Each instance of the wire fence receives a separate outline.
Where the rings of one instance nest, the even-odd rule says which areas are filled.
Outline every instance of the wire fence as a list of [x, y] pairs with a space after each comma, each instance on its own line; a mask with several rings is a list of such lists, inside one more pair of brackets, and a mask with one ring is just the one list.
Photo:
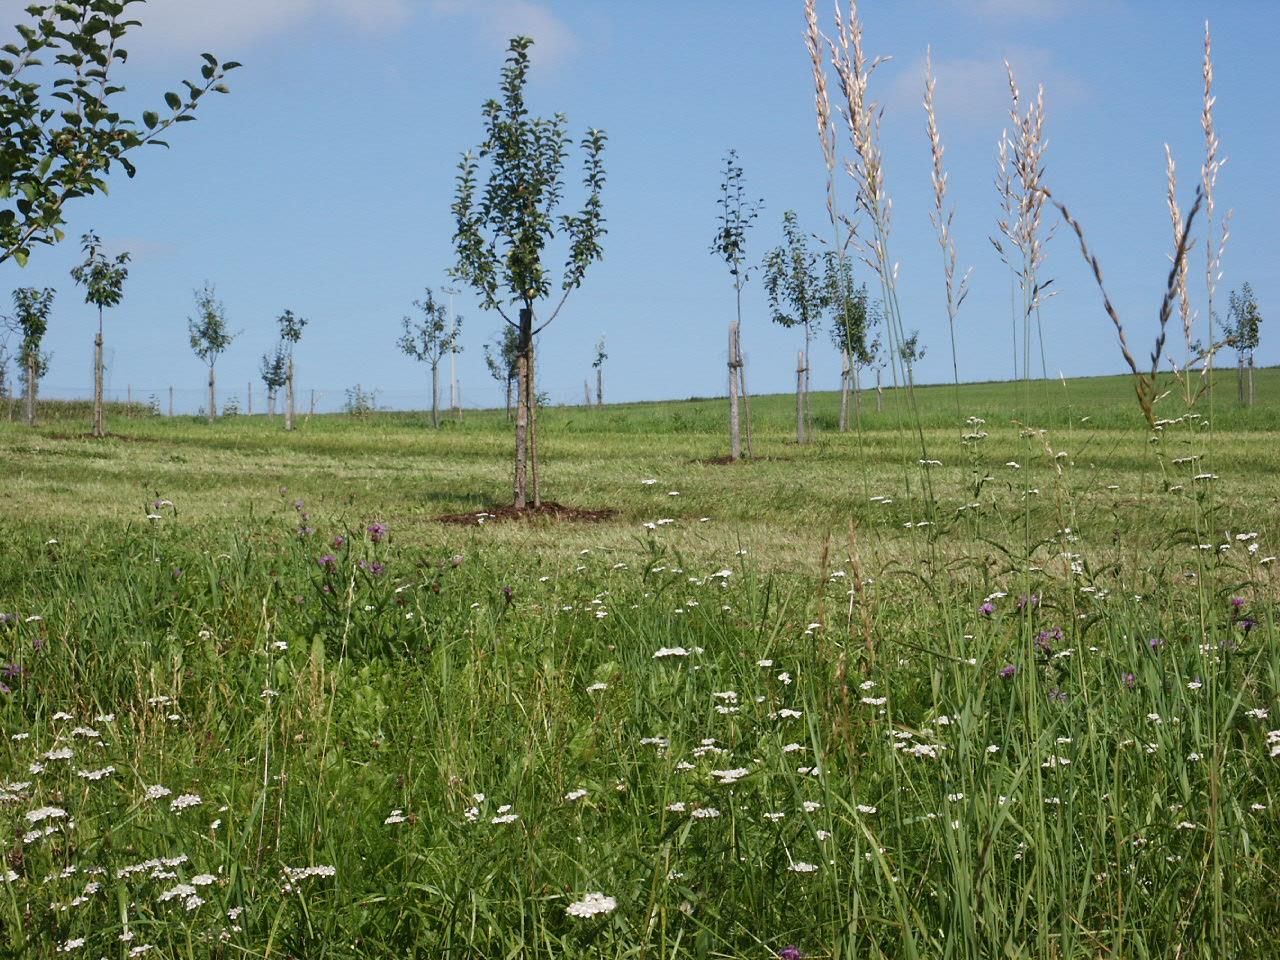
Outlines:
[[[432, 405], [431, 389], [409, 390], [386, 390], [370, 384], [355, 384], [347, 387], [313, 387], [302, 385], [295, 387], [295, 411], [299, 416], [364, 411], [429, 411]], [[123, 389], [115, 386], [104, 388], [104, 401], [113, 404], [128, 404], [160, 416], [206, 416], [210, 393], [207, 388], [146, 385], [126, 385]], [[262, 415], [270, 413], [283, 414], [285, 401], [283, 389], [272, 399], [260, 382], [222, 385], [214, 391], [218, 414]], [[501, 384], [491, 382], [480, 389], [464, 389], [460, 383], [455, 395], [447, 383], [442, 384], [439, 399], [440, 411], [494, 409], [504, 409], [509, 396]], [[75, 387], [41, 382], [38, 391], [38, 401], [57, 401], [75, 403], [92, 403], [92, 387]], [[540, 391], [542, 402], [555, 405], [582, 405], [589, 400], [585, 385], [575, 394], [568, 390]], [[20, 384], [12, 384], [17, 389], [7, 397], [0, 396], [0, 417], [13, 420], [22, 417], [23, 401]], [[589, 402], [595, 404], [595, 395], [590, 394]]]

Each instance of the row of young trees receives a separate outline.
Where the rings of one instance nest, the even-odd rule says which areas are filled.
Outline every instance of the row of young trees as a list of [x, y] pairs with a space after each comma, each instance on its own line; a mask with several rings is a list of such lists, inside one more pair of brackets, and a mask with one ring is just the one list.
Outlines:
[[[15, 358], [24, 399], [24, 417], [29, 426], [36, 423], [39, 382], [47, 372], [51, 356], [42, 346], [54, 305], [54, 289], [20, 288], [12, 293], [13, 313], [0, 321], [0, 400], [10, 394], [10, 380], [7, 373], [9, 354], [6, 333], [17, 334], [18, 348]], [[73, 278], [86, 288], [85, 301], [99, 308], [98, 326], [94, 339], [94, 376], [92, 436], [105, 437], [103, 311], [121, 303], [129, 256], [126, 252], [110, 260], [101, 252], [101, 241], [92, 233], [84, 237], [86, 260], [72, 271]], [[217, 418], [216, 369], [218, 361], [236, 338], [227, 323], [225, 308], [213, 285], [207, 282], [195, 292], [195, 312], [187, 320], [187, 331], [192, 353], [207, 367], [207, 418], [211, 423]], [[285, 429], [293, 430], [295, 422], [293, 351], [308, 321], [287, 310], [278, 318], [279, 344], [263, 358], [262, 377], [267, 386], [271, 413], [278, 390], [286, 390]]]

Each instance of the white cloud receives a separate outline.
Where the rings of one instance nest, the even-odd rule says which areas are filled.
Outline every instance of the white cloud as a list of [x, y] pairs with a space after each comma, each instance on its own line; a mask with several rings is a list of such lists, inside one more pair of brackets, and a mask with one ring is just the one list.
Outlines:
[[[1050, 125], [1054, 108], [1077, 102], [1087, 97], [1088, 89], [1084, 83], [1057, 66], [1048, 52], [1040, 48], [1020, 46], [984, 57], [939, 58], [935, 53], [933, 66], [937, 82], [935, 104], [944, 137], [967, 128], [995, 138], [1001, 128], [1009, 125], [1008, 116], [1010, 93], [1004, 59], [1012, 66], [1025, 104], [1035, 98], [1037, 85], [1044, 84]], [[926, 61], [921, 57], [900, 67], [890, 86], [885, 102], [896, 112], [921, 111]]]
[[[412, 16], [417, 0], [149, 0], [144, 4], [130, 8], [130, 15], [143, 23], [129, 38], [128, 49], [148, 54], [169, 53], [184, 56], [191, 52], [212, 49], [229, 57], [256, 41], [319, 19], [333, 19], [366, 30], [376, 30], [401, 23]], [[0, 13], [11, 23], [25, 18], [22, 12], [28, 0], [0, 0]]]
[[1008, 20], [1031, 20], [1050, 21], [1060, 19], [1072, 12], [1079, 12], [1088, 0], [975, 0], [959, 0], [962, 5], [987, 17]]
[[[440, 19], [454, 22], [490, 48], [501, 51], [512, 36], [529, 35], [537, 42], [533, 54], [536, 62], [544, 66], [560, 61], [579, 46], [573, 31], [544, 4], [535, 0], [149, 0], [129, 12], [143, 23], [127, 44], [131, 52], [154, 56], [168, 54], [183, 56], [210, 49], [230, 58], [240, 58], [249, 44], [318, 21], [336, 22], [373, 32], [399, 26], [425, 11]], [[30, 0], [0, 0], [0, 17], [12, 23], [24, 18], [22, 11]]]
[[504, 49], [509, 38], [520, 35], [530, 36], [536, 41], [532, 55], [536, 63], [544, 65], [557, 62], [574, 51], [578, 44], [573, 32], [543, 4], [527, 0], [429, 0], [433, 12], [442, 17], [460, 18], [474, 26], [488, 45], [498, 49]]

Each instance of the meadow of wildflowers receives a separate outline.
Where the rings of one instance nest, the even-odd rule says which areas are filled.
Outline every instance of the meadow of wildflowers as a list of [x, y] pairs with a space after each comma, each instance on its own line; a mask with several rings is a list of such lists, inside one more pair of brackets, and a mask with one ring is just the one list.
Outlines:
[[[721, 427], [711, 407], [681, 403], [546, 413], [546, 490], [563, 502], [618, 511], [611, 522], [435, 524], [435, 515], [481, 510], [504, 499], [503, 415], [479, 414], [440, 434], [422, 430], [422, 417], [317, 418], [285, 438], [257, 421], [121, 420], [101, 442], [0, 425], [6, 503], [0, 510], [0, 826], [4, 831], [0, 954], [18, 957], [1275, 957], [1280, 766], [1280, 647], [1275, 628], [1278, 539], [1273, 373], [1262, 370], [1256, 408], [1220, 404], [1212, 442], [1195, 416], [1149, 427], [1121, 379], [1062, 383], [1029, 410], [1020, 385], [962, 386], [965, 432], [954, 429], [954, 388], [917, 389], [930, 456], [896, 426], [895, 394], [859, 440], [827, 430], [802, 448], [792, 443], [790, 398], [757, 398], [756, 461], [712, 466]], [[838, 397], [814, 395], [815, 423], [833, 416]]]

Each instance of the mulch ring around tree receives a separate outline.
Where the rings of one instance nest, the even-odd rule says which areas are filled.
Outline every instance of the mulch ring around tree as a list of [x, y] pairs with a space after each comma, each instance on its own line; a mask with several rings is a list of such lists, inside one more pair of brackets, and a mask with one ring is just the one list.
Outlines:
[[617, 511], [612, 509], [591, 510], [571, 507], [552, 501], [543, 501], [539, 507], [527, 507], [521, 510], [509, 505], [468, 513], [437, 516], [433, 519], [439, 523], [470, 526], [484, 525], [498, 522], [543, 519], [558, 521], [601, 522], [616, 518]]

